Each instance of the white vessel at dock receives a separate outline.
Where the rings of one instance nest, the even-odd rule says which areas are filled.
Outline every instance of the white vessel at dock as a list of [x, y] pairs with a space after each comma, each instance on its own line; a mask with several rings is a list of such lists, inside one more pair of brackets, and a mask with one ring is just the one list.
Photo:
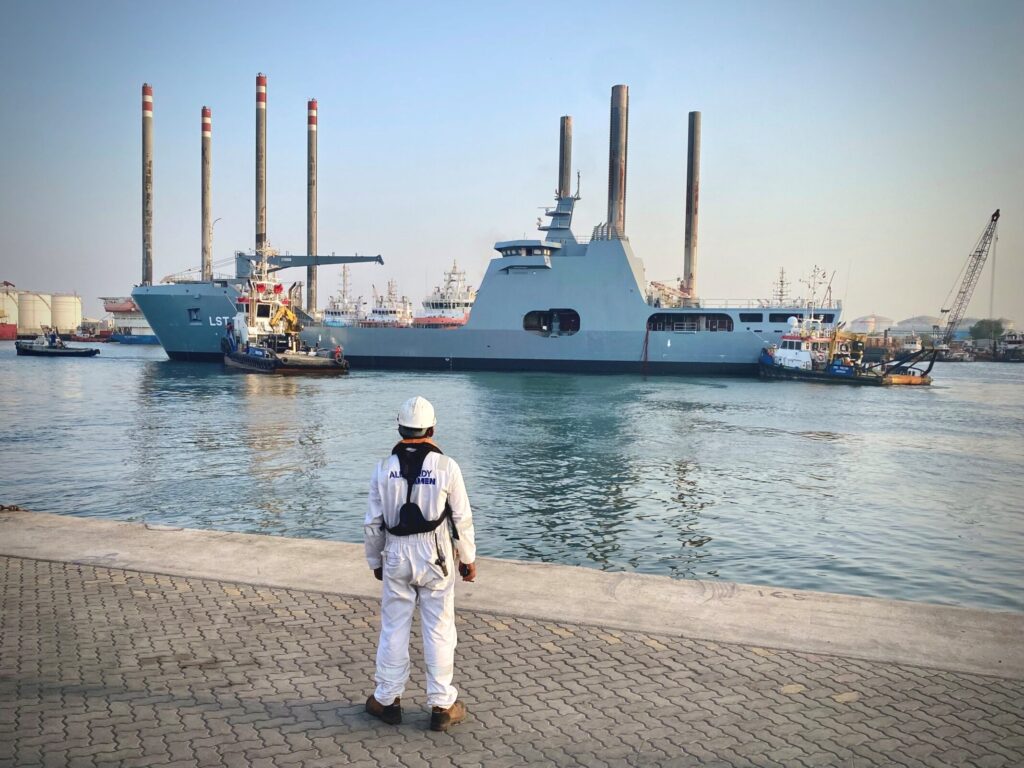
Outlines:
[[100, 297], [104, 304], [104, 310], [110, 314], [113, 331], [109, 338], [112, 341], [128, 344], [146, 344], [155, 345], [159, 342], [152, 328], [143, 313], [130, 296], [119, 297]]
[[444, 280], [442, 284], [435, 287], [434, 291], [423, 300], [423, 313], [414, 317], [413, 326], [420, 328], [444, 329], [461, 327], [468, 321], [472, 307], [476, 298], [476, 290], [467, 284], [465, 271], [458, 268], [457, 262], [453, 261], [452, 268], [444, 273]]
[[361, 295], [353, 300], [350, 293], [349, 276], [349, 269], [348, 265], [342, 265], [342, 286], [339, 293], [331, 297], [322, 314], [323, 324], [327, 326], [341, 327], [359, 324], [368, 314], [367, 304]]
[[413, 323], [413, 304], [408, 297], [399, 295], [396, 280], [388, 280], [386, 293], [378, 294], [375, 287], [373, 291], [374, 300], [368, 313], [357, 323], [358, 327], [367, 328], [410, 328]]

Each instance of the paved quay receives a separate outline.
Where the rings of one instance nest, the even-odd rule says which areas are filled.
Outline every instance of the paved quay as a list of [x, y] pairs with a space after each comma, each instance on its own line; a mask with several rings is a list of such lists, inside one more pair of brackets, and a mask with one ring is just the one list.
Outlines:
[[279, 765], [442, 766], [578, 765], [583, 766], [1024, 766], [1024, 615], [711, 582], [682, 582], [660, 577], [600, 573], [586, 569], [482, 559], [478, 584], [459, 584], [457, 678], [473, 717], [447, 734], [428, 732], [422, 666], [415, 665], [402, 726], [385, 726], [361, 712], [372, 683], [378, 588], [354, 544], [167, 528], [3, 510], [0, 523], [0, 766], [275, 766]]

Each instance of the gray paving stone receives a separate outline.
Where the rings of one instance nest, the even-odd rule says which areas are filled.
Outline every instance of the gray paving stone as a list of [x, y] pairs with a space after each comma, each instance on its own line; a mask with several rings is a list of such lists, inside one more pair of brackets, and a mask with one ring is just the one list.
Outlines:
[[428, 732], [418, 629], [413, 632], [414, 666], [401, 727], [387, 727], [361, 712], [372, 683], [378, 605], [365, 599], [2, 556], [0, 563], [0, 768], [6, 765], [195, 765], [512, 766], [531, 764], [602, 766], [918, 766], [947, 765], [1007, 766], [1024, 764], [1024, 684], [1018, 681], [803, 653], [765, 649], [473, 612], [460, 612], [457, 682], [471, 711], [471, 720], [446, 734]]

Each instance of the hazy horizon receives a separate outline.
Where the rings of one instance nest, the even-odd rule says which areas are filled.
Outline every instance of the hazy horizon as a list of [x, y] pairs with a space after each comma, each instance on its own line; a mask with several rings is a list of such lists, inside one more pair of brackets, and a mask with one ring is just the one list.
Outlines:
[[[85, 315], [102, 316], [99, 296], [128, 294], [141, 277], [141, 84], [154, 86], [155, 170], [154, 279], [200, 265], [200, 108], [213, 110], [213, 201], [215, 262], [254, 245], [254, 91], [257, 71], [268, 74], [268, 232], [274, 247], [297, 254], [305, 251], [306, 100], [319, 99], [319, 251], [384, 255], [385, 264], [352, 267], [353, 293], [367, 295], [392, 277], [417, 306], [456, 258], [477, 286], [498, 240], [535, 236], [540, 207], [552, 205], [557, 173], [559, 116], [574, 117], [573, 167], [583, 180], [573, 228], [580, 237], [605, 220], [610, 86], [630, 85], [627, 235], [650, 280], [670, 280], [682, 271], [687, 112], [703, 113], [698, 288], [703, 300], [769, 298], [780, 267], [785, 268], [795, 296], [812, 265], [834, 273], [833, 295], [844, 301], [847, 320], [873, 313], [898, 319], [938, 314], [992, 211], [1002, 209], [998, 241], [966, 314], [988, 318], [994, 261], [993, 315], [1024, 322], [1023, 189], [1024, 4], [1007, 2], [697, 4], [525, 3], [509, 9], [461, 3], [395, 4], [383, 9], [329, 3], [292, 6], [183, 3], [167, 6], [110, 3], [6, 3], [0, 42], [6, 120], [0, 126], [0, 277], [24, 289], [82, 294]], [[319, 268], [319, 306], [338, 289], [340, 267]], [[285, 279], [305, 280], [305, 270], [290, 270]]]

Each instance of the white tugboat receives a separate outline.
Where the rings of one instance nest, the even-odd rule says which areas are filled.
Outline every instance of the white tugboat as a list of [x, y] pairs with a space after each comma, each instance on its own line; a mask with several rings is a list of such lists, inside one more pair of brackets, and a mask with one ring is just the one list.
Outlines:
[[476, 290], [466, 284], [466, 271], [458, 269], [457, 261], [453, 261], [452, 268], [444, 273], [444, 283], [436, 288], [423, 302], [423, 314], [416, 316], [413, 321], [413, 326], [419, 328], [435, 328], [440, 329], [461, 327], [468, 321], [473, 304], [476, 298]]

